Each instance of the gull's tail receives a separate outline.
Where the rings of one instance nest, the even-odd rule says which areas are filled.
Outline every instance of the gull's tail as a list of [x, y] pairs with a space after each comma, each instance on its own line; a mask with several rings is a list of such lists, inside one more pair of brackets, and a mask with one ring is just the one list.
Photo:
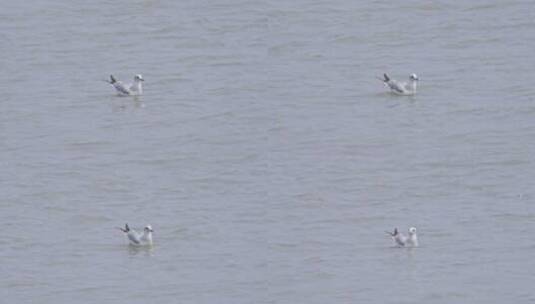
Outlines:
[[395, 237], [398, 233], [397, 227], [396, 229], [395, 227], [394, 232], [385, 231], [386, 233], [392, 237]]
[[128, 225], [129, 224], [125, 224], [125, 228], [124, 229], [120, 227], [115, 227], [117, 228], [122, 231], [122, 232], [127, 233], [131, 230], [130, 229]]
[[117, 81], [116, 80], [113, 75], [110, 75], [110, 79], [109, 83], [112, 84], [113, 84]]
[[390, 80], [390, 79], [387, 75], [386, 73], [382, 75], [384, 75], [384, 78], [378, 77], [376, 76], [377, 79], [385, 83], [385, 84], [389, 82]]

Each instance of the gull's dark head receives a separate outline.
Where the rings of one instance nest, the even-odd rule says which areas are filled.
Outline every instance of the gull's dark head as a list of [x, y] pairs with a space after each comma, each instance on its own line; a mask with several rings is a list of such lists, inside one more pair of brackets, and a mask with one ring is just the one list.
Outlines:
[[134, 76], [134, 80], [137, 81], [144, 81], [144, 80], [141, 74], [138, 74]]

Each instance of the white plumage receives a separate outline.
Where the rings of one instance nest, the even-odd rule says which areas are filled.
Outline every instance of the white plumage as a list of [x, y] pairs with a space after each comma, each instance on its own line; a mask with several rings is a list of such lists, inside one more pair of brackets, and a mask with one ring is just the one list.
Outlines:
[[413, 95], [416, 93], [417, 83], [419, 79], [416, 74], [411, 74], [409, 78], [409, 82], [400, 82], [396, 80], [391, 79], [385, 72], [383, 81], [385, 85], [389, 88], [391, 92], [397, 95]]
[[110, 81], [108, 81], [117, 91], [120, 95], [141, 95], [143, 92], [142, 83], [144, 80], [142, 76], [143, 75], [138, 74], [134, 76], [134, 82], [131, 84], [124, 84], [123, 82], [116, 80], [114, 76], [110, 74]]
[[118, 228], [125, 233], [125, 235], [129, 241], [130, 244], [136, 246], [142, 246], [146, 245], [150, 246], [153, 244], [152, 235], [153, 230], [151, 226], [147, 225], [144, 229], [142, 234], [132, 229], [127, 225], [129, 224], [125, 224], [125, 228]]
[[415, 227], [411, 227], [408, 231], [408, 237], [403, 234], [399, 232], [397, 228], [394, 229], [394, 232], [387, 232], [392, 238], [393, 241], [395, 246], [400, 247], [418, 247], [418, 238], [416, 233], [416, 229]]

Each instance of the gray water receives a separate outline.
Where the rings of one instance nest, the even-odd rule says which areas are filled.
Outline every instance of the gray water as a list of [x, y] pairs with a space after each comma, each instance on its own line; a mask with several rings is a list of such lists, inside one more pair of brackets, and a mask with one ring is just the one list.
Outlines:
[[[214, 1], [2, 1], [0, 13], [0, 135], [1, 177], [0, 299], [8, 303], [534, 303], [535, 202], [535, 89], [534, 84], [535, 12], [532, 1]], [[419, 92], [414, 98], [389, 95], [377, 77], [385, 72], [400, 80], [415, 72], [421, 77]], [[153, 249], [130, 248], [117, 228], [127, 222], [138, 229], [149, 223], [155, 228]], [[145, 78], [145, 94], [139, 98], [119, 97], [104, 80], [110, 74], [127, 81], [140, 72]], [[421, 247], [410, 250], [394, 248], [384, 230], [418, 228]]]

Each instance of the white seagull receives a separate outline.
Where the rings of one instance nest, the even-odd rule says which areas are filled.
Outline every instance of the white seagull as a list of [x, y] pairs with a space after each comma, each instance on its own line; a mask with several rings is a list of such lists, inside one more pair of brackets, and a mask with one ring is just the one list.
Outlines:
[[406, 236], [399, 232], [397, 228], [394, 229], [394, 232], [387, 232], [387, 234], [391, 236], [395, 246], [400, 247], [418, 247], [418, 240], [415, 227], [411, 227], [408, 231], [409, 236]]
[[130, 244], [136, 246], [143, 246], [145, 245], [152, 246], [153, 242], [152, 237], [153, 228], [149, 225], [148, 225], [144, 228], [143, 233], [140, 233], [132, 229], [127, 225], [129, 224], [125, 224], [125, 229], [117, 227], [119, 229], [123, 232], [124, 232], [128, 239]]
[[142, 83], [144, 80], [141, 74], [138, 74], [134, 76], [134, 83], [132, 84], [125, 84], [121, 81], [117, 81], [113, 75], [110, 75], [110, 81], [106, 81], [108, 82], [116, 89], [120, 96], [121, 95], [139, 95], [143, 94]]
[[416, 74], [411, 74], [409, 77], [409, 82], [400, 82], [396, 80], [392, 79], [385, 73], [384, 75], [384, 79], [381, 79], [384, 83], [391, 91], [393, 93], [397, 95], [412, 95], [416, 94], [417, 83], [419, 79]]

